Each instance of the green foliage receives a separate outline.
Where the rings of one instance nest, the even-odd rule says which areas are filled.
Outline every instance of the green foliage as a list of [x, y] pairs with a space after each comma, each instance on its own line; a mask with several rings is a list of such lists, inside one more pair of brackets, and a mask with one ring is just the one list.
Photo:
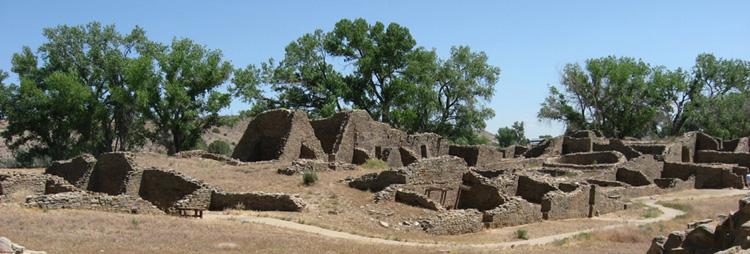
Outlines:
[[519, 229], [515, 231], [516, 237], [522, 239], [527, 240], [529, 239], [527, 230], [523, 229]]
[[651, 207], [650, 206], [647, 210], [647, 212], [641, 217], [648, 218], [653, 218], [658, 217], [658, 216], [660, 212], [657, 208]]
[[600, 130], [610, 137], [623, 138], [627, 136], [642, 137], [654, 131], [655, 127], [651, 124], [657, 112], [657, 107], [664, 104], [666, 100], [662, 95], [663, 84], [657, 83], [651, 67], [643, 61], [625, 57], [618, 58], [611, 56], [603, 58], [587, 60], [584, 68], [577, 64], [568, 64], [564, 67], [561, 82], [569, 96], [562, 95], [555, 87], [550, 87], [550, 95], [543, 104], [537, 116], [542, 120], [555, 120], [565, 122], [568, 127], [574, 129], [591, 128]]
[[211, 131], [214, 133], [218, 134], [221, 133], [220, 129], [218, 128], [213, 128]]
[[316, 183], [318, 179], [317, 173], [314, 171], [307, 171], [305, 172], [304, 172], [302, 177], [303, 179], [303, 183], [308, 186], [312, 185]]
[[386, 162], [379, 159], [368, 159], [365, 163], [361, 165], [362, 168], [369, 169], [378, 169], [382, 170], [387, 169], [389, 168]]
[[[172, 153], [196, 146], [204, 130], [219, 123], [215, 112], [229, 104], [229, 95], [215, 92], [216, 88], [227, 80], [232, 71], [231, 65], [220, 60], [220, 52], [206, 50], [188, 39], [174, 40], [170, 48], [148, 40], [143, 29], [136, 27], [128, 34], [119, 34], [113, 25], [103, 26], [96, 21], [85, 25], [70, 27], [64, 25], [44, 29], [44, 35], [49, 40], [37, 49], [38, 56], [28, 47], [13, 55], [12, 70], [19, 75], [19, 84], [2, 85], [0, 89], [0, 115], [8, 120], [8, 127], [2, 134], [16, 154], [18, 162], [25, 165], [33, 164], [35, 159], [62, 160], [84, 153], [98, 154], [114, 151], [130, 151], [144, 144], [147, 138], [164, 145]], [[152, 121], [157, 128], [153, 131], [146, 131], [146, 121]], [[8, 75], [0, 70], [0, 83]]]
[[[419, 132], [434, 132], [448, 137], [453, 141], [473, 143], [477, 140], [472, 137], [474, 131], [485, 127], [485, 121], [494, 116], [494, 110], [483, 107], [482, 102], [491, 99], [500, 72], [499, 68], [487, 64], [487, 55], [483, 52], [472, 52], [468, 46], [452, 47], [450, 59], [445, 60], [439, 59], [434, 50], [429, 51], [417, 46], [408, 29], [395, 23], [386, 25], [380, 22], [371, 24], [361, 18], [354, 20], [344, 19], [336, 23], [333, 30], [326, 33], [321, 30], [303, 36], [287, 45], [284, 59], [277, 64], [272, 59], [258, 67], [251, 65], [235, 72], [234, 85], [230, 90], [246, 102], [254, 104], [249, 115], [257, 114], [266, 109], [282, 107], [306, 110], [311, 117], [326, 117], [344, 109], [355, 108], [366, 110], [376, 120], [385, 122], [410, 133]], [[349, 73], [338, 72], [330, 60], [343, 62], [354, 69]], [[276, 96], [272, 98], [265, 96], [259, 86], [269, 86]]]
[[525, 137], [524, 122], [514, 122], [511, 128], [503, 127], [499, 128], [497, 133], [495, 136], [498, 141], [500, 147], [507, 147], [513, 145], [524, 145], [528, 144], [529, 140]]
[[231, 155], [233, 151], [232, 147], [226, 142], [222, 140], [214, 140], [208, 147], [207, 151], [211, 153], [219, 154], [228, 156], [232, 156]]
[[137, 227], [140, 223], [140, 221], [135, 218], [134, 217], [131, 221], [131, 224], [135, 227]]
[[152, 45], [156, 50], [156, 61], [158, 66], [155, 72], [160, 81], [146, 90], [148, 109], [144, 112], [144, 116], [155, 124], [155, 130], [148, 132], [151, 140], [166, 147], [169, 154], [175, 153], [193, 148], [201, 141], [202, 134], [207, 130], [222, 123], [217, 112], [230, 104], [230, 95], [215, 90], [229, 79], [233, 69], [230, 63], [222, 60], [222, 53], [217, 50], [209, 50], [189, 39], [174, 39], [169, 47], [156, 44]]
[[561, 85], [564, 90], [564, 94], [556, 87], [550, 87], [550, 94], [543, 103], [538, 115], [539, 119], [564, 122], [569, 130], [588, 129], [600, 130], [607, 136], [619, 138], [630, 136], [638, 138], [650, 136], [664, 137], [694, 130], [703, 131], [720, 138], [729, 139], [750, 135], [750, 93], [747, 89], [750, 85], [750, 61], [731, 59], [718, 59], [710, 54], [701, 54], [696, 59], [696, 63], [691, 72], [680, 69], [672, 71], [662, 66], [653, 67], [639, 60], [610, 57], [587, 60], [584, 68], [577, 64], [567, 64], [563, 71]]
[[685, 212], [689, 212], [693, 209], [688, 205], [675, 203], [669, 203], [663, 202], [665, 203], [660, 202], [659, 204], [665, 207], [667, 207]]

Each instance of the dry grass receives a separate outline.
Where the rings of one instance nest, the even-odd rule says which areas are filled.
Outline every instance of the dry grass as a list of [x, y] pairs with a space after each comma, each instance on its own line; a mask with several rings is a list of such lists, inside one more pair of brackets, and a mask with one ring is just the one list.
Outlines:
[[[321, 236], [256, 224], [230, 221], [216, 221], [187, 219], [165, 216], [130, 215], [85, 211], [58, 210], [46, 212], [19, 208], [0, 208], [3, 215], [0, 219], [0, 232], [11, 240], [34, 250], [43, 250], [49, 253], [416, 253], [436, 253], [436, 251], [423, 248], [395, 246], [377, 245], [327, 238]], [[134, 220], [139, 221], [136, 226]]]

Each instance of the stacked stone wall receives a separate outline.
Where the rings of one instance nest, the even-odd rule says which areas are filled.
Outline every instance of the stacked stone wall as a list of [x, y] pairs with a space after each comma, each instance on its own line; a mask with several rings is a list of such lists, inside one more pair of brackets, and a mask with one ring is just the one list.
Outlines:
[[549, 182], [545, 181], [541, 179], [536, 179], [526, 175], [522, 175], [518, 177], [518, 183], [515, 195], [519, 196], [532, 203], [541, 204], [543, 198], [545, 194], [549, 192], [558, 190], [555, 185]]
[[246, 210], [269, 211], [301, 211], [306, 205], [302, 200], [295, 196], [286, 194], [278, 193], [252, 192], [237, 192], [233, 193], [227, 192], [212, 192], [209, 210], [218, 211], [230, 208], [242, 208]]
[[395, 201], [418, 207], [421, 207], [427, 209], [439, 211], [443, 211], [445, 210], [441, 204], [427, 196], [420, 194], [416, 192], [402, 189], [396, 191], [395, 196]]
[[591, 138], [575, 138], [566, 136], [564, 139], [564, 143], [562, 149], [562, 154], [576, 153], [585, 152], [591, 152], [593, 149], [593, 143]]
[[736, 164], [746, 167], [750, 167], [750, 153], [735, 153], [731, 152], [709, 151], [697, 151], [694, 159], [696, 163], [713, 163]]
[[616, 151], [622, 153], [627, 159], [631, 159], [636, 158], [642, 155], [642, 154], [631, 147], [624, 144], [623, 140], [605, 140], [600, 142], [594, 142], [592, 151], [596, 152], [607, 151]]
[[512, 198], [503, 204], [491, 210], [483, 211], [483, 221], [488, 227], [492, 228], [507, 227], [527, 224], [539, 222], [542, 220], [542, 215], [540, 206], [519, 198]]
[[508, 198], [502, 191], [499, 183], [486, 178], [474, 172], [468, 172], [463, 175], [463, 182], [458, 204], [458, 208], [464, 209], [469, 208], [477, 209], [481, 211], [489, 210], [493, 209], [506, 202]]
[[[742, 177], [747, 171], [747, 167], [739, 167], [729, 164], [719, 165], [688, 163], [667, 163], [664, 164], [664, 170], [662, 174], [662, 178], [678, 178], [682, 180], [686, 180], [692, 176], [695, 176], [695, 188], [744, 188], [744, 182]], [[704, 151], [700, 151], [696, 154], [700, 155]], [[700, 156], [696, 156], [698, 159]]]
[[441, 213], [422, 222], [421, 224], [426, 233], [437, 235], [453, 235], [479, 232], [483, 229], [482, 214], [478, 210], [469, 209], [467, 210], [452, 210]]
[[9, 201], [11, 195], [14, 194], [21, 193], [29, 195], [34, 195], [45, 194], [46, 186], [49, 177], [41, 174], [25, 172], [10, 172], [0, 171], [0, 202], [5, 202]]
[[131, 153], [123, 152], [115, 152], [101, 155], [94, 168], [91, 174], [90, 180], [87, 189], [91, 191], [106, 193], [112, 195], [120, 194], [124, 192], [124, 187], [123, 185], [129, 173], [137, 170]]
[[85, 154], [69, 160], [63, 161], [56, 161], [49, 167], [45, 170], [45, 174], [57, 175], [63, 178], [70, 183], [79, 188], [86, 189], [89, 184], [90, 177], [93, 171], [97, 161], [92, 155]]
[[140, 214], [163, 214], [163, 212], [149, 202], [138, 197], [127, 195], [120, 195], [112, 196], [102, 193], [96, 193], [90, 192], [78, 191], [76, 192], [70, 192], [47, 195], [35, 195], [27, 198], [27, 206], [32, 207], [38, 207], [44, 209], [69, 209], [88, 210], [112, 212]]

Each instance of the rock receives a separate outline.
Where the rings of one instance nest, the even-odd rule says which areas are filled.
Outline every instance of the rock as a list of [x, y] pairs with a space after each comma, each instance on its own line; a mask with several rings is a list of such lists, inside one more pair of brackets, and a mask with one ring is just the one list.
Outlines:
[[667, 239], [666, 237], [662, 236], [658, 236], [652, 240], [652, 243], [649, 249], [646, 253], [649, 254], [663, 254], [664, 250], [664, 244]]
[[387, 228], [391, 226], [386, 222], [382, 221], [381, 222], [380, 220], [379, 224], [384, 227]]
[[15, 253], [15, 252], [12, 247], [12, 243], [13, 244], [9, 239], [4, 237], [0, 237], [0, 253]]
[[669, 234], [669, 235], [663, 245], [663, 249], [665, 250], [669, 250], [675, 248], [680, 247], [685, 239], [685, 233], [682, 231], [674, 231]]

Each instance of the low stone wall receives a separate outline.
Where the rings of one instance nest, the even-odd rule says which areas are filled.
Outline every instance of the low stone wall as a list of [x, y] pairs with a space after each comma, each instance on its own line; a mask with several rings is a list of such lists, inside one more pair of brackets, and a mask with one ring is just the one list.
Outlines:
[[541, 179], [536, 179], [526, 175], [521, 175], [518, 179], [518, 184], [515, 195], [521, 197], [530, 202], [538, 204], [542, 204], [542, 199], [547, 192], [558, 190], [555, 185], [549, 182], [545, 181]]
[[593, 143], [591, 138], [575, 138], [565, 136], [562, 148], [562, 154], [576, 153], [585, 152], [591, 152], [593, 148]]
[[124, 185], [125, 193], [134, 196], [138, 196], [151, 202], [164, 211], [172, 211], [176, 207], [180, 206], [203, 207], [208, 207], [207, 196], [210, 198], [210, 192], [215, 188], [205, 182], [176, 171], [159, 168], [146, 168], [146, 169], [130, 172]]
[[251, 192], [230, 193], [226, 192], [213, 192], [211, 196], [211, 201], [209, 209], [214, 211], [218, 211], [230, 208], [242, 208], [246, 210], [269, 211], [301, 211], [306, 205], [303, 201], [296, 196], [279, 193]]
[[589, 195], [590, 188], [584, 187], [571, 192], [566, 193], [558, 190], [546, 193], [542, 199], [541, 206], [541, 213], [543, 214], [543, 218], [553, 220], [573, 218], [584, 218], [589, 216], [590, 212]]
[[628, 168], [622, 167], [617, 169], [616, 177], [616, 181], [623, 182], [633, 186], [641, 186], [653, 184], [652, 183], [647, 176], [641, 172], [636, 170], [632, 170]]
[[730, 152], [708, 151], [696, 151], [694, 161], [697, 163], [713, 163], [736, 164], [746, 167], [750, 167], [750, 153], [736, 153]]
[[562, 219], [591, 217], [600, 214], [615, 212], [625, 209], [625, 203], [621, 201], [621, 196], [608, 195], [598, 190], [600, 187], [584, 185], [573, 191], [569, 192], [556, 191], [547, 193], [543, 198], [541, 211], [545, 219], [556, 220]]
[[138, 197], [126, 195], [111, 196], [103, 193], [85, 192], [81, 190], [76, 192], [70, 192], [47, 195], [36, 195], [28, 197], [26, 206], [33, 207], [38, 207], [44, 209], [71, 209], [88, 210], [127, 213], [136, 214], [163, 214], [163, 212], [149, 202]]
[[403, 203], [414, 206], [421, 207], [427, 209], [439, 211], [443, 211], [445, 210], [442, 205], [426, 196], [412, 191], [400, 189], [395, 192], [395, 201]]
[[[685, 163], [670, 163], [666, 162], [664, 166], [664, 170], [662, 174], [662, 178], [678, 178], [686, 181], [691, 176], [695, 176], [695, 188], [743, 188], [744, 186], [743, 176], [749, 171], [746, 167], [740, 167], [729, 164], [717, 164], [711, 165], [707, 164]], [[698, 151], [699, 154], [704, 151]]]
[[309, 160], [303, 159], [293, 161], [291, 166], [277, 169], [277, 173], [287, 175], [302, 174], [305, 172], [321, 172], [335, 170], [356, 170], [356, 165], [347, 163], [335, 162], [326, 162], [318, 160]]
[[236, 166], [240, 166], [250, 164], [224, 155], [212, 153], [202, 150], [191, 150], [189, 151], [184, 151], [174, 154], [174, 157], [183, 158], [201, 158], [214, 160], [225, 163], [229, 165]]
[[457, 208], [465, 209], [470, 208], [477, 209], [481, 211], [493, 209], [506, 202], [508, 198], [501, 190], [501, 183], [488, 179], [474, 172], [471, 171], [464, 174], [462, 182], [461, 191]]
[[630, 146], [640, 153], [644, 154], [659, 155], [663, 154], [666, 150], [667, 146], [666, 144], [631, 144]]
[[506, 227], [534, 223], [542, 221], [542, 215], [540, 206], [519, 198], [515, 197], [494, 209], [485, 211], [483, 213], [483, 221], [488, 227], [493, 228]]
[[449, 155], [457, 156], [464, 159], [467, 165], [473, 167], [483, 167], [487, 165], [491, 165], [495, 163], [503, 158], [503, 152], [498, 151], [496, 147], [492, 146], [482, 145], [450, 145], [449, 148]]
[[421, 222], [422, 226], [426, 233], [437, 235], [453, 235], [480, 232], [483, 228], [482, 215], [479, 211], [471, 209], [466, 210], [451, 210], [437, 215]]
[[523, 156], [527, 158], [545, 157], [562, 155], [563, 146], [564, 140], [564, 136], [558, 136], [558, 137], [546, 139], [539, 144], [530, 148]]
[[89, 184], [90, 177], [97, 161], [93, 155], [85, 154], [69, 160], [63, 161], [56, 161], [49, 167], [45, 170], [45, 174], [58, 175], [75, 186], [82, 189], [86, 189]]
[[642, 154], [631, 147], [624, 144], [622, 140], [608, 140], [608, 143], [606, 140], [602, 142], [593, 142], [593, 151], [597, 152], [600, 151], [616, 151], [622, 153], [627, 159], [631, 159], [636, 158], [642, 155]]

